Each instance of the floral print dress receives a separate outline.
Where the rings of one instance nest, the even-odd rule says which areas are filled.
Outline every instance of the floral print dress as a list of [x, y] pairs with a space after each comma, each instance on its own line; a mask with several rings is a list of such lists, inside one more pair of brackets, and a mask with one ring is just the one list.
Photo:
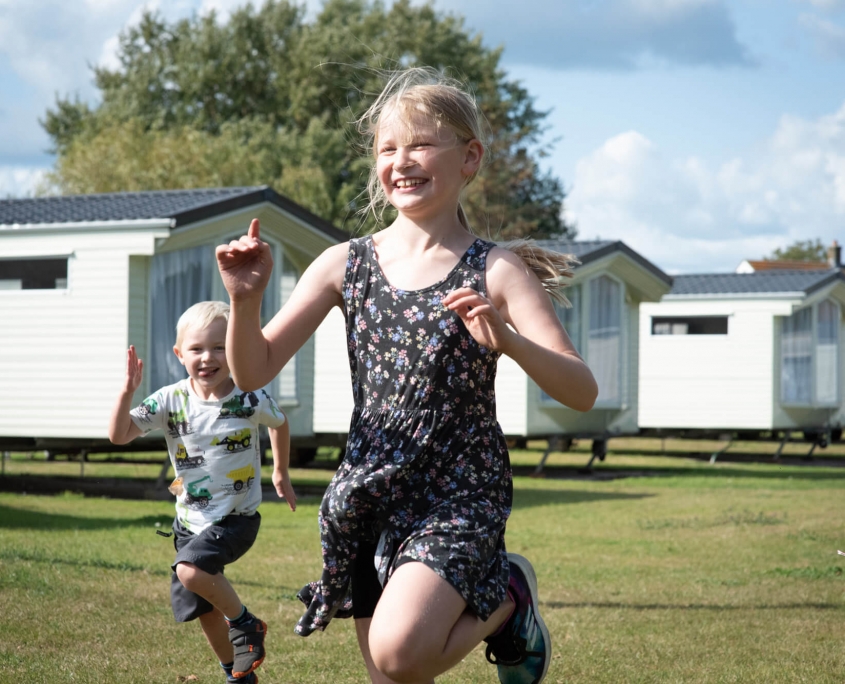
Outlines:
[[376, 560], [383, 585], [403, 562], [422, 562], [448, 581], [481, 619], [487, 619], [504, 599], [509, 575], [503, 532], [512, 504], [512, 479], [507, 447], [496, 417], [494, 385], [498, 354], [476, 343], [457, 315], [442, 304], [442, 298], [456, 288], [469, 287], [486, 296], [486, 258], [493, 244], [477, 239], [443, 280], [422, 290], [404, 291], [391, 286], [379, 267], [371, 236], [351, 240], [343, 291], [350, 364], [355, 405], [344, 459], [323, 497], [319, 519], [323, 560], [322, 578], [299, 595], [309, 605], [294, 631], [303, 636], [325, 628], [333, 616], [348, 615], [350, 571], [360, 541], [380, 544]]

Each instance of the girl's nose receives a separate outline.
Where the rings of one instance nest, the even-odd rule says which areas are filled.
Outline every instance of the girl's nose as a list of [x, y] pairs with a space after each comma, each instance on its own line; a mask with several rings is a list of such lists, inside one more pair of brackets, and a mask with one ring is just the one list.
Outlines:
[[401, 147], [396, 150], [396, 155], [394, 159], [394, 167], [398, 170], [411, 167], [415, 164], [407, 147]]

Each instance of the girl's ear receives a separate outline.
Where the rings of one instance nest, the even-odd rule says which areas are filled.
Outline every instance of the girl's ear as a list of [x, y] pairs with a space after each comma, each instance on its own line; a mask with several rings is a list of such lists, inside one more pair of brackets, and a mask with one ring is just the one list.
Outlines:
[[484, 152], [483, 144], [478, 139], [472, 139], [467, 143], [464, 158], [464, 164], [462, 168], [463, 175], [468, 178], [474, 175], [479, 170]]

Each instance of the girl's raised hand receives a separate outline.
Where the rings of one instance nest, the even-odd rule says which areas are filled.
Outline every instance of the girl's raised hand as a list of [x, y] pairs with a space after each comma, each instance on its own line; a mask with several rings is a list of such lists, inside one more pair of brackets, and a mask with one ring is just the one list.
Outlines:
[[143, 362], [138, 356], [134, 346], [130, 346], [127, 353], [127, 365], [125, 383], [125, 391], [132, 395], [138, 388], [142, 382]]
[[258, 219], [252, 219], [247, 235], [232, 241], [227, 245], [221, 245], [216, 248], [216, 256], [222, 280], [231, 300], [249, 298], [262, 295], [267, 285], [273, 266], [271, 248], [267, 243], [260, 240], [260, 227]]
[[453, 291], [443, 298], [443, 304], [450, 310], [458, 314], [468, 331], [477, 342], [487, 348], [496, 351], [503, 352], [509, 340], [514, 334], [507, 325], [497, 309], [490, 300], [471, 288], [460, 288]]

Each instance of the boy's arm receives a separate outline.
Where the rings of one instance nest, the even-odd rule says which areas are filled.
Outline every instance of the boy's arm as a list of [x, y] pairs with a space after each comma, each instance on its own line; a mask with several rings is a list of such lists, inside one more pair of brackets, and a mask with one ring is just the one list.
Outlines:
[[296, 496], [291, 483], [288, 472], [290, 449], [290, 431], [289, 424], [286, 419], [283, 424], [275, 428], [268, 428], [274, 464], [273, 468], [272, 481], [279, 497], [285, 499], [293, 512], [296, 508]]
[[143, 362], [137, 356], [134, 346], [130, 346], [127, 355], [127, 367], [124, 387], [119, 396], [112, 411], [109, 427], [109, 438], [112, 443], [120, 445], [129, 443], [143, 433], [132, 420], [130, 414], [134, 393], [141, 384], [143, 367]]

